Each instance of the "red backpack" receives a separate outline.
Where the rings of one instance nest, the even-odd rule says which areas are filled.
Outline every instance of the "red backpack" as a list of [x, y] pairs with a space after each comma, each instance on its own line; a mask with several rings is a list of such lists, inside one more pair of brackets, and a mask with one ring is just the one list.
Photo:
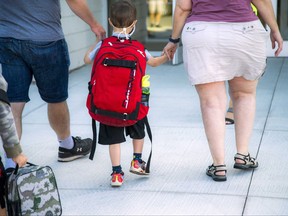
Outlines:
[[[139, 42], [135, 40], [122, 40], [112, 36], [107, 38], [102, 41], [102, 44], [95, 58], [92, 69], [90, 82], [88, 84], [89, 93], [87, 99], [86, 105], [90, 115], [92, 117], [93, 143], [89, 159], [93, 159], [96, 147], [96, 141], [97, 133], [95, 120], [107, 125], [119, 127], [123, 127], [132, 125], [143, 118], [147, 132], [152, 144], [152, 134], [147, 117], [149, 106], [142, 101], [142, 79], [145, 74], [146, 66], [146, 56], [144, 46]], [[152, 147], [146, 167], [146, 172], [149, 173], [150, 162], [152, 153]]]
[[142, 78], [145, 74], [146, 64], [146, 58], [144, 46], [136, 40], [120, 40], [116, 37], [108, 37], [102, 41], [102, 44], [95, 58], [92, 70], [91, 79], [89, 83], [89, 92], [86, 105], [92, 118], [104, 124], [112, 126], [121, 127], [133, 125], [139, 120], [143, 119], [147, 115], [149, 107], [144, 105], [141, 101], [142, 95]]

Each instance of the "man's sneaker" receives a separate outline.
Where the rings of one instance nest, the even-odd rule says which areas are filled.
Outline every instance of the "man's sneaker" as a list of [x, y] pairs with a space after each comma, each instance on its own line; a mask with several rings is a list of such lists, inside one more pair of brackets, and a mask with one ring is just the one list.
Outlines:
[[133, 159], [131, 162], [130, 172], [135, 173], [133, 174], [144, 175], [148, 175], [150, 174], [145, 172], [146, 168], [146, 162], [145, 162], [142, 160]]
[[77, 137], [72, 137], [72, 138], [74, 142], [74, 146], [72, 149], [68, 149], [60, 147], [59, 146], [58, 157], [58, 161], [61, 162], [68, 162], [77, 159], [86, 155], [90, 153], [92, 144], [92, 139], [88, 138], [84, 139], [79, 138], [81, 137], [75, 136]]
[[114, 187], [119, 187], [123, 184], [124, 180], [124, 172], [118, 173], [114, 172], [110, 175], [112, 176], [111, 179], [111, 186]]

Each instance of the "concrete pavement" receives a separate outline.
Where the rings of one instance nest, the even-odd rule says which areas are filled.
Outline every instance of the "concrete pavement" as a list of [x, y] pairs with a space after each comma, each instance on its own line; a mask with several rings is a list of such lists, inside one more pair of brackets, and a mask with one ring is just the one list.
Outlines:
[[[149, 119], [153, 134], [153, 154], [151, 166], [151, 175], [147, 177], [136, 176], [128, 171], [132, 157], [132, 145], [129, 139], [122, 146], [122, 164], [125, 174], [125, 182], [121, 188], [111, 188], [109, 183], [110, 179], [111, 168], [108, 150], [106, 146], [97, 145], [94, 161], [90, 161], [88, 157], [68, 163], [57, 163], [58, 144], [56, 137], [49, 125], [47, 118], [47, 105], [40, 99], [35, 83], [31, 87], [30, 96], [32, 101], [27, 104], [24, 112], [22, 145], [25, 152], [29, 157], [30, 162], [41, 165], [50, 165], [55, 173], [61, 197], [64, 216], [73, 215], [288, 215], [288, 174], [287, 170], [288, 158], [288, 116], [287, 112], [288, 100], [288, 58], [269, 58], [266, 73], [259, 83], [257, 95], [257, 114], [250, 147], [251, 155], [258, 157], [259, 167], [256, 171], [241, 171], [233, 169], [233, 157], [236, 152], [233, 126], [227, 126], [226, 143], [226, 164], [228, 169], [226, 182], [215, 182], [205, 174], [206, 167], [211, 164], [210, 155], [201, 119], [198, 97], [194, 88], [188, 82], [183, 64], [172, 66], [168, 63], [156, 68], [148, 67], [147, 71], [151, 76], [151, 90]], [[87, 91], [87, 83], [90, 77], [91, 66], [86, 66], [72, 72], [70, 76], [68, 104], [70, 108], [72, 134], [83, 137], [92, 137], [91, 121], [85, 106]], [[151, 145], [147, 138], [143, 158], [147, 159]]]

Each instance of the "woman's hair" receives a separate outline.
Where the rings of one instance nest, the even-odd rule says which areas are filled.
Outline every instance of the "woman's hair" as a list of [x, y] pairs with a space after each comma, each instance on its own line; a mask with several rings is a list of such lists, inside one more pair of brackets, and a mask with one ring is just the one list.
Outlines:
[[123, 28], [128, 27], [136, 20], [136, 16], [137, 14], [135, 5], [130, 1], [126, 0], [121, 0], [112, 4], [110, 10], [110, 20], [115, 27], [119, 28]]

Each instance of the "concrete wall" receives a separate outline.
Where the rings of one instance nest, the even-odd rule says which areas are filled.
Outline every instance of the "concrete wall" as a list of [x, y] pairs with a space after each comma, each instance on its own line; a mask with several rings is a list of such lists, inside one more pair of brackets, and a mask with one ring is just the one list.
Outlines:
[[[65, 1], [60, 1], [61, 3], [62, 18], [61, 20], [66, 40], [67, 41], [69, 50], [71, 63], [70, 70], [72, 70], [80, 67], [84, 64], [83, 59], [84, 55], [89, 47], [90, 45], [94, 43], [96, 39], [95, 35], [91, 31], [89, 25], [88, 25], [73, 13]], [[89, 6], [95, 17], [102, 25], [106, 30], [108, 25], [107, 18], [108, 17], [107, 12], [107, 0], [87, 0]]]

